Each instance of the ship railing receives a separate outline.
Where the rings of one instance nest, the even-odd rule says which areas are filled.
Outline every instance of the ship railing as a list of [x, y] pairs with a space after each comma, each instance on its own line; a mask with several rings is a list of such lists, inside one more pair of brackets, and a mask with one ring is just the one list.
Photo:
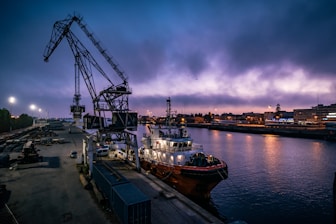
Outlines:
[[175, 133], [174, 135], [174, 133], [170, 134], [166, 133], [167, 134], [163, 134], [158, 137], [160, 137], [164, 139], [173, 139], [180, 138], [180, 136], [179, 135]]
[[158, 150], [162, 152], [170, 152], [170, 153], [187, 151], [196, 150], [200, 150], [204, 147], [201, 145], [193, 144], [185, 142], [176, 142], [172, 145], [173, 144], [161, 144], [157, 141], [152, 139], [154, 143], [153, 145], [153, 149]]
[[[160, 132], [158, 135], [159, 138], [164, 139], [177, 139], [181, 138], [181, 135], [178, 133], [170, 133]], [[143, 133], [143, 137], [147, 138], [151, 137], [151, 134], [145, 133]]]
[[195, 144], [195, 142], [192, 146], [192, 150], [203, 150], [203, 145], [201, 144]]
[[175, 151], [178, 152], [176, 151], [181, 152], [188, 151], [192, 150], [192, 147], [188, 146], [184, 146], [180, 147], [176, 147]]

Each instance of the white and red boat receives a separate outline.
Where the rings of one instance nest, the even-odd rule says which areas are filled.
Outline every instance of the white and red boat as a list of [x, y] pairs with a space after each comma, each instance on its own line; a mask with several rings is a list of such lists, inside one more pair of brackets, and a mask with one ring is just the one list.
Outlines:
[[140, 164], [142, 168], [165, 182], [176, 189], [181, 193], [191, 198], [200, 199], [209, 199], [211, 190], [221, 181], [228, 178], [228, 167], [226, 163], [211, 155], [204, 154], [203, 145], [193, 143], [193, 140], [188, 133], [185, 124], [175, 125], [171, 125], [171, 112], [170, 97], [167, 100], [167, 112], [166, 125], [147, 125], [149, 131], [141, 138], [142, 145], [139, 149]]

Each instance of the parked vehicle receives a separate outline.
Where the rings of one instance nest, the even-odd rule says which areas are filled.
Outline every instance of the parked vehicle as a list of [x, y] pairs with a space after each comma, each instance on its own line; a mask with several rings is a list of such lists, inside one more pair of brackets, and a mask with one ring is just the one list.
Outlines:
[[77, 151], [71, 151], [70, 154], [70, 158], [77, 158]]
[[99, 157], [108, 156], [109, 152], [109, 150], [105, 148], [98, 148], [96, 151], [96, 155]]

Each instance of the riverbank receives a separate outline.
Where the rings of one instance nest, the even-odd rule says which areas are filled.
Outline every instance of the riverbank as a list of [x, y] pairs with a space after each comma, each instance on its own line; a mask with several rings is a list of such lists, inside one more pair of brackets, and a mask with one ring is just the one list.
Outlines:
[[335, 137], [330, 135], [328, 130], [323, 126], [308, 126], [280, 125], [276, 126], [276, 125], [271, 126], [259, 125], [250, 125], [246, 124], [228, 125], [215, 124], [205, 123], [198, 124], [188, 124], [188, 127], [205, 128], [212, 130], [216, 130], [234, 132], [250, 133], [257, 134], [271, 134], [290, 137], [303, 138], [317, 139], [332, 140], [336, 139]]

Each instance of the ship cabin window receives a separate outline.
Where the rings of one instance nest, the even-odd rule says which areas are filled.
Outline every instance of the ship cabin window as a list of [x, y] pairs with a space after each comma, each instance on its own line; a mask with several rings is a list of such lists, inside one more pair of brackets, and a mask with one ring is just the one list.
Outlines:
[[178, 145], [178, 143], [176, 142], [170, 142], [170, 146], [169, 149], [170, 147], [170, 152], [173, 153], [176, 151], [177, 151]]
[[167, 143], [167, 145], [170, 149], [170, 152], [184, 151], [188, 151], [191, 150], [192, 143], [189, 141], [185, 141], [187, 142], [173, 142]]
[[173, 145], [174, 151], [186, 151], [190, 150], [188, 147], [188, 142], [183, 142], [177, 143], [175, 141]]

